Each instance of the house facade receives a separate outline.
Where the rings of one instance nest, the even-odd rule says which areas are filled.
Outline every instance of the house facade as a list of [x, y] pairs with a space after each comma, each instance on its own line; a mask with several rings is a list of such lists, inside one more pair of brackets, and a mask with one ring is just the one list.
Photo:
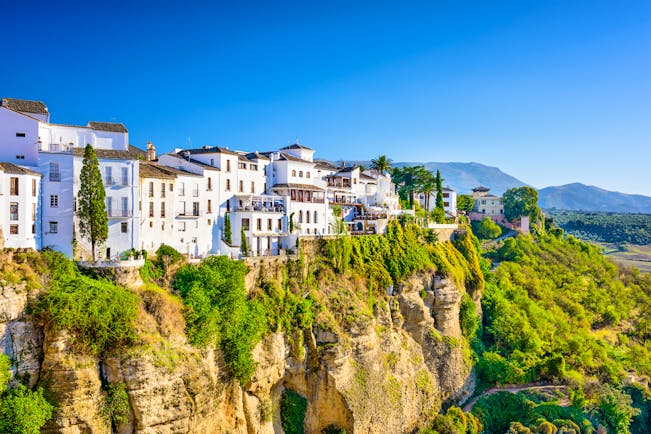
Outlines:
[[39, 211], [40, 189], [40, 173], [6, 162], [0, 162], [0, 242], [3, 247], [20, 248], [37, 248], [40, 229], [40, 215]]
[[475, 188], [474, 187], [472, 195], [474, 202], [473, 210], [469, 217], [474, 220], [480, 220], [485, 216], [487, 216], [498, 222], [502, 222], [504, 218], [504, 208], [502, 202], [502, 198], [491, 194], [489, 188], [483, 186], [479, 186]]

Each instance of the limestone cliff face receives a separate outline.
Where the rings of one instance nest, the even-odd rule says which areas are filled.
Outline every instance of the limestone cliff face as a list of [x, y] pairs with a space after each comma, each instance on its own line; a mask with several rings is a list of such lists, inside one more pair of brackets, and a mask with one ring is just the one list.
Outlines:
[[[460, 291], [450, 282], [438, 280], [433, 272], [423, 272], [412, 276], [394, 290], [394, 295], [376, 300], [370, 314], [357, 318], [345, 329], [317, 327], [287, 336], [283, 333], [268, 334], [255, 348], [254, 357], [258, 364], [251, 382], [243, 388], [229, 377], [218, 350], [200, 351], [188, 345], [182, 333], [162, 326], [163, 319], [143, 306], [141, 314], [141, 328], [151, 331], [151, 338], [135, 348], [102, 359], [74, 353], [70, 337], [64, 332], [55, 332], [46, 324], [37, 324], [25, 312], [29, 294], [23, 285], [4, 286], [0, 294], [0, 342], [3, 351], [16, 360], [16, 374], [29, 377], [29, 383], [45, 386], [57, 401], [56, 415], [43, 430], [49, 433], [282, 433], [279, 412], [281, 395], [284, 389], [296, 391], [309, 401], [305, 425], [307, 433], [320, 433], [327, 425], [334, 425], [351, 433], [410, 433], [439, 411], [442, 402], [457, 399], [472, 388], [465, 341], [461, 337], [459, 322]], [[127, 422], [114, 427], [105, 413], [103, 383], [125, 383], [130, 409]], [[278, 268], [268, 267], [265, 272], [278, 275]]]

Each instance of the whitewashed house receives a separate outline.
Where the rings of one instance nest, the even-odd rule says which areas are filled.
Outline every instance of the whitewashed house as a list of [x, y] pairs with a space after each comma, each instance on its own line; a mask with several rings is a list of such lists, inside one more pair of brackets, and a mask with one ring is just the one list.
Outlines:
[[38, 207], [40, 195], [40, 173], [8, 162], [0, 162], [0, 246], [16, 248], [37, 248], [37, 240], [40, 228], [40, 216]]
[[[444, 210], [447, 216], [453, 218], [457, 216], [457, 191], [448, 187], [443, 187], [442, 192], [444, 204]], [[429, 203], [430, 211], [434, 210], [436, 203], [437, 191], [430, 192]], [[418, 199], [422, 207], [425, 208], [426, 204], [425, 195], [423, 192], [418, 195]]]

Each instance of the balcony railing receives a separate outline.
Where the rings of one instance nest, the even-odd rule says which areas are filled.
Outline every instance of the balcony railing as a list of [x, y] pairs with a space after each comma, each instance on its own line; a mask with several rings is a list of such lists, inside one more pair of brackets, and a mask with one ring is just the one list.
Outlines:
[[113, 218], [127, 218], [132, 217], [132, 211], [127, 209], [107, 209], [108, 217]]
[[200, 213], [198, 212], [193, 212], [181, 211], [176, 213], [177, 217], [182, 218], [196, 218], [200, 217]]
[[284, 212], [284, 206], [277, 205], [269, 207], [259, 206], [255, 206], [247, 205], [245, 206], [241, 206], [236, 208], [236, 212], [252, 212], [275, 213], [280, 213]]

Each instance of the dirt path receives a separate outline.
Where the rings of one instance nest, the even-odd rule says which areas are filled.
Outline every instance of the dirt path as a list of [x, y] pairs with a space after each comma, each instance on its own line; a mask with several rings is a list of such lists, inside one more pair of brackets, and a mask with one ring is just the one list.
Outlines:
[[[493, 387], [485, 391], [480, 395], [475, 397], [463, 406], [463, 412], [470, 412], [472, 408], [478, 399], [482, 397], [494, 394], [498, 392], [505, 392], [516, 393], [520, 391], [529, 390], [548, 390], [563, 389], [567, 387], [567, 385], [540, 385], [524, 384], [526, 385], [513, 386], [509, 386]], [[569, 402], [559, 402], [559, 405], [564, 406], [569, 405]]]

